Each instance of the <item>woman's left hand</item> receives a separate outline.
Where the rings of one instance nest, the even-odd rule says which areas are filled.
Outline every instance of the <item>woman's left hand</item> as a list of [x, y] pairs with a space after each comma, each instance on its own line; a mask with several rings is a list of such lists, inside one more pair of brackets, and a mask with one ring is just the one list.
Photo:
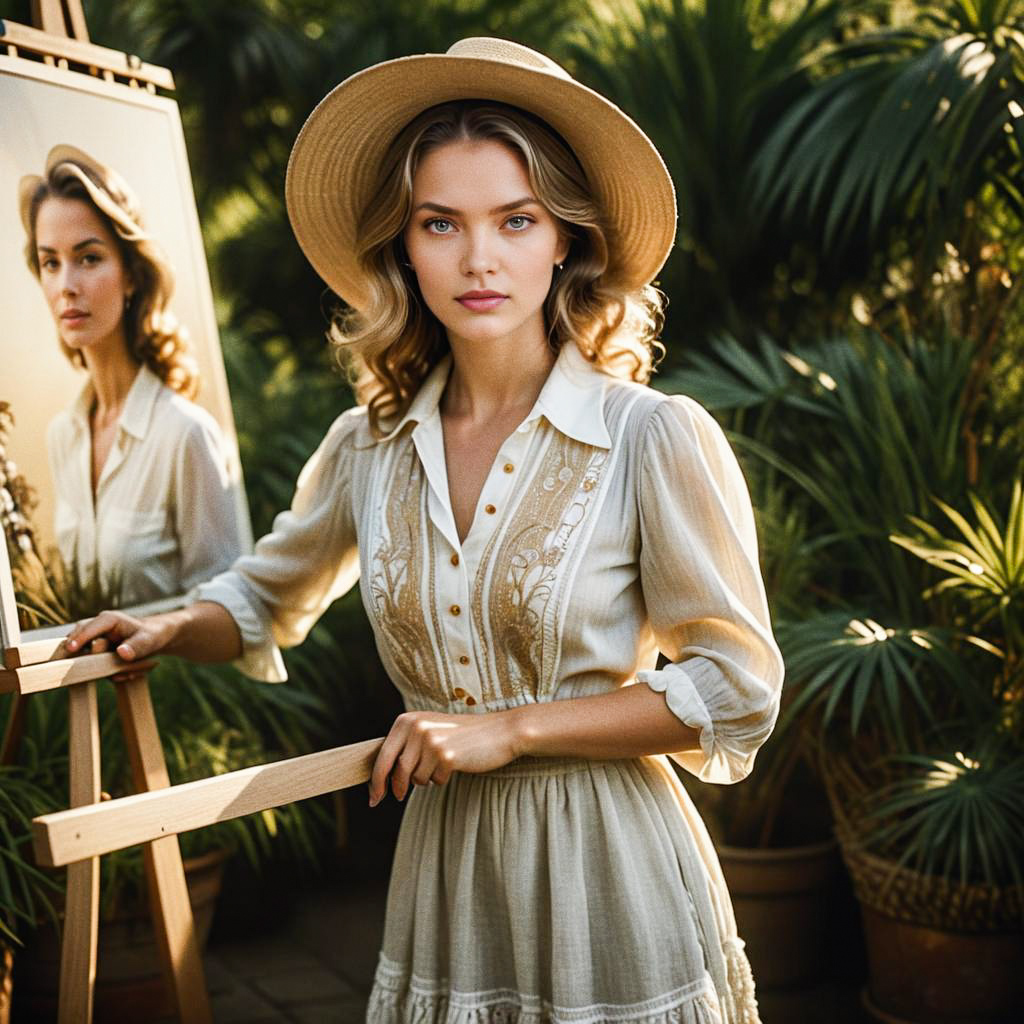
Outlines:
[[371, 806], [376, 806], [385, 795], [389, 776], [392, 791], [397, 799], [403, 800], [412, 784], [446, 783], [454, 772], [482, 773], [502, 767], [518, 757], [512, 713], [503, 711], [480, 714], [451, 714], [427, 712], [405, 712], [396, 719], [377, 757], [370, 780], [369, 794]]

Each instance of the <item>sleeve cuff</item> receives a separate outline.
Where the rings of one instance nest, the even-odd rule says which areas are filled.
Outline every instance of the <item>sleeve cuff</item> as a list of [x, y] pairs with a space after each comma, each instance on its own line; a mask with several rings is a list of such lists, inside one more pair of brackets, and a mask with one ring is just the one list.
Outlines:
[[224, 577], [230, 574], [223, 574], [208, 582], [198, 585], [188, 595], [189, 604], [199, 601], [212, 601], [224, 607], [234, 620], [241, 634], [243, 654], [232, 663], [249, 678], [265, 682], [276, 683], [287, 681], [287, 673], [279, 648], [273, 640], [267, 624], [243, 593]]
[[705, 677], [720, 674], [719, 669], [710, 659], [697, 655], [680, 664], [672, 663], [659, 670], [643, 670], [637, 673], [637, 681], [647, 685], [656, 692], [664, 693], [668, 707], [683, 723], [699, 730], [699, 749], [678, 752], [670, 755], [678, 764], [702, 781], [715, 784], [730, 784], [740, 781], [748, 775], [753, 765], [754, 752], [742, 757], [731, 753], [720, 742], [716, 742], [716, 734], [710, 711], [699, 689]]
[[683, 723], [699, 730], [700, 751], [687, 752], [693, 755], [701, 755], [706, 759], [711, 759], [714, 742], [714, 727], [708, 710], [691, 677], [683, 667], [677, 664], [670, 664], [659, 670], [642, 670], [637, 673], [637, 681], [646, 684], [655, 692], [664, 693], [668, 707]]

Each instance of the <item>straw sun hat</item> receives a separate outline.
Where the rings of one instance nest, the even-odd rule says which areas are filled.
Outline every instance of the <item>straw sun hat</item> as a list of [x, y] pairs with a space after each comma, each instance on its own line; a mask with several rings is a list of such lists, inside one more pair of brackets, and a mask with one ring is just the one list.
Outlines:
[[455, 43], [445, 54], [427, 54], [384, 61], [352, 76], [333, 89], [310, 114], [293, 147], [286, 177], [286, 206], [298, 242], [315, 269], [336, 293], [357, 310], [365, 303], [363, 276], [356, 261], [356, 221], [377, 187], [380, 162], [397, 134], [422, 111], [437, 104], [464, 99], [492, 100], [519, 107], [543, 119], [563, 137], [577, 155], [606, 216], [613, 272], [628, 289], [650, 282], [665, 262], [674, 240], [676, 215], [674, 188], [660, 155], [643, 131], [613, 103], [575, 80], [555, 62], [525, 46], [495, 38], [468, 38]]

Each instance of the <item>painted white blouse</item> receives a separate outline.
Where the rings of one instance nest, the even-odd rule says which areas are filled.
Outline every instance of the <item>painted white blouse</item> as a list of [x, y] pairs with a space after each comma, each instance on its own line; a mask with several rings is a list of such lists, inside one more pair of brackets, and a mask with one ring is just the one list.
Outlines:
[[[637, 681], [663, 693], [678, 718], [700, 730], [700, 749], [676, 754], [676, 760], [706, 782], [731, 783], [746, 777], [777, 716], [784, 667], [772, 634], [758, 561], [754, 520], [745, 481], [721, 429], [694, 401], [611, 378], [595, 369], [569, 344], [560, 355], [531, 413], [502, 445], [481, 492], [471, 530], [460, 545], [449, 500], [439, 405], [450, 368], [450, 358], [433, 370], [405, 415], [382, 440], [371, 436], [364, 408], [350, 410], [338, 418], [300, 476], [294, 501], [250, 555], [191, 595], [223, 604], [238, 623], [245, 647], [240, 666], [253, 677], [276, 682], [285, 678], [277, 647], [299, 643], [326, 607], [358, 581], [382, 659], [409, 708], [477, 713], [526, 703], [597, 694]], [[672, 662], [656, 671], [658, 649]]]
[[231, 470], [220, 427], [208, 412], [172, 391], [149, 368], [141, 367], [131, 387], [119, 421], [117, 436], [100, 475], [94, 503], [91, 485], [91, 441], [89, 413], [95, 398], [91, 382], [86, 384], [73, 405], [50, 421], [46, 443], [56, 495], [55, 532], [62, 561], [84, 581], [95, 570], [101, 583], [116, 582], [122, 608], [180, 594], [230, 566], [242, 552], [252, 549], [248, 522], [238, 502], [239, 480]]

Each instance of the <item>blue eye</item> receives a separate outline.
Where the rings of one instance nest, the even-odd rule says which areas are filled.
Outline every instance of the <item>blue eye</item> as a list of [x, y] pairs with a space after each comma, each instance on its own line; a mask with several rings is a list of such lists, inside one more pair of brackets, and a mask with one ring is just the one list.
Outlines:
[[525, 215], [514, 215], [507, 219], [507, 225], [515, 231], [521, 231], [526, 229], [533, 222], [532, 218]]
[[433, 218], [425, 222], [425, 227], [433, 233], [442, 234], [450, 233], [454, 226], [451, 221], [441, 218]]

